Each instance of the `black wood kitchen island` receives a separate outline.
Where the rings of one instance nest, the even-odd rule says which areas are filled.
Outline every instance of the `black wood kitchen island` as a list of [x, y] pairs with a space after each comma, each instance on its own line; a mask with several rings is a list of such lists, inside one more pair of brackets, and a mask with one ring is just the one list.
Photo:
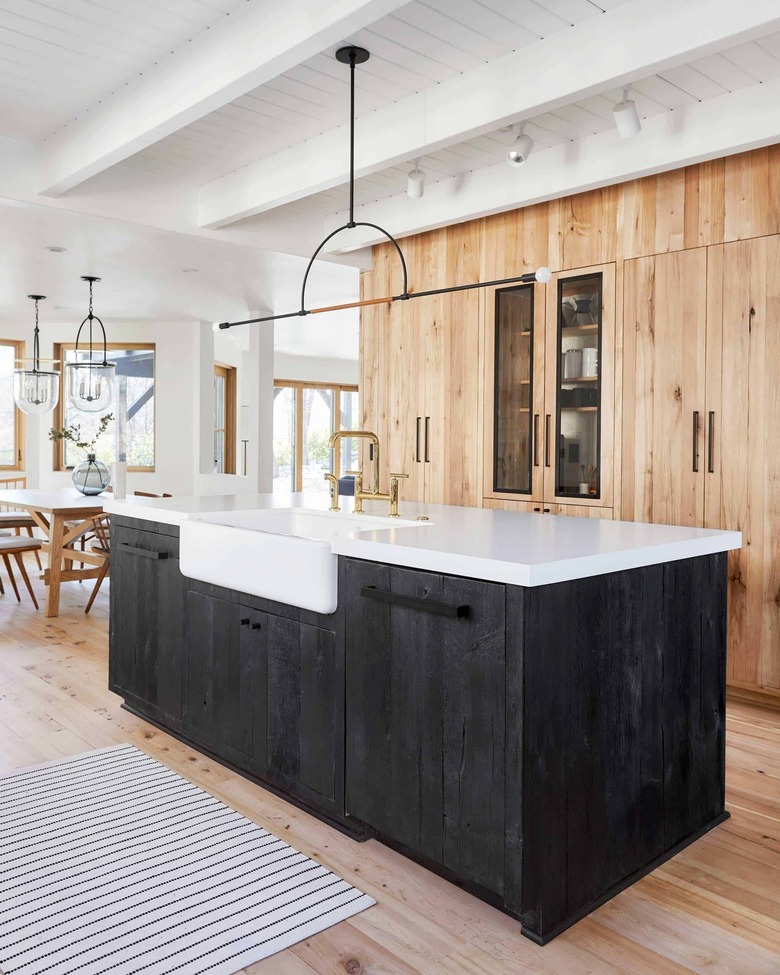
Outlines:
[[116, 515], [112, 517], [110, 685], [130, 709], [355, 837], [379, 838], [520, 920], [524, 935], [542, 944], [728, 817], [724, 807], [726, 603], [726, 551], [543, 585], [521, 586], [340, 555], [338, 561], [338, 609], [325, 615], [184, 577], [179, 569], [177, 526]]

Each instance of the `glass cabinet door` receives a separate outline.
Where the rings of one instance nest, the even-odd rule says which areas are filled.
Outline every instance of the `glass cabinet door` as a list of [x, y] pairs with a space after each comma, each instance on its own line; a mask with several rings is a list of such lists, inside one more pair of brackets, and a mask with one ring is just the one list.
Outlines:
[[556, 313], [557, 322], [556, 361], [557, 375], [556, 390], [554, 472], [555, 497], [586, 497], [599, 500], [602, 496], [602, 458], [601, 447], [603, 418], [601, 368], [604, 364], [602, 354], [604, 325], [603, 316], [603, 273], [591, 273], [580, 276], [559, 277], [557, 282]]
[[539, 418], [533, 414], [534, 395], [534, 289], [531, 284], [498, 290], [495, 294], [493, 425], [493, 492], [512, 494], [532, 494], [533, 451], [535, 447], [534, 424]]

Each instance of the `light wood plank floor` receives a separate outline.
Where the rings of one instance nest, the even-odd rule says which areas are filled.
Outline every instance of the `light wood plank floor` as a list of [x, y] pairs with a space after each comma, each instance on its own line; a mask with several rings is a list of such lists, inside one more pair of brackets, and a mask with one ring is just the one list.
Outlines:
[[0, 598], [0, 772], [124, 741], [134, 744], [373, 895], [379, 905], [245, 971], [247, 975], [417, 975], [421, 973], [465, 973], [469, 975], [772, 975], [780, 973], [780, 713], [735, 703], [728, 714], [728, 805], [733, 818], [543, 949], [520, 937], [518, 924], [376, 842], [359, 845], [120, 709], [120, 700], [107, 690], [107, 592], [100, 594], [90, 618], [82, 613], [90, 587], [64, 584], [61, 617], [48, 620], [25, 600], [20, 607], [11, 594]]

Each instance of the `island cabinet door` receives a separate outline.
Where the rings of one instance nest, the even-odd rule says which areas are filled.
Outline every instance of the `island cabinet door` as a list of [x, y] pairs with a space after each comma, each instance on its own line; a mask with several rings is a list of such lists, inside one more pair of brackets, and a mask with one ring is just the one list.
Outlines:
[[180, 722], [182, 710], [182, 689], [181, 672], [184, 635], [184, 607], [186, 583], [179, 569], [178, 537], [116, 525], [112, 526], [109, 681], [110, 688], [128, 699], [130, 704], [149, 713], [152, 717]]
[[321, 806], [324, 802], [337, 812], [343, 812], [343, 770], [344, 738], [343, 663], [339, 665], [335, 633], [317, 626], [269, 614], [267, 618], [267, 680], [265, 705], [267, 740], [265, 769], [257, 772], [282, 787]]
[[347, 700], [346, 811], [426, 862], [443, 867], [461, 881], [504, 897], [505, 782], [505, 591], [504, 586], [348, 559], [345, 570]]
[[203, 593], [190, 591], [187, 595], [188, 629], [184, 725], [187, 735], [217, 755], [245, 766], [249, 764], [263, 766], [265, 762], [265, 703], [267, 627], [264, 614], [240, 604]]

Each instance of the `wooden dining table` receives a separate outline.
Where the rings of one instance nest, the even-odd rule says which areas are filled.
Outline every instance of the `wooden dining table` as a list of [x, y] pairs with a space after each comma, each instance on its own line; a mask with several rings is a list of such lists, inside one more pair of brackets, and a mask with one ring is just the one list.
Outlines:
[[[48, 565], [43, 574], [46, 586], [45, 613], [47, 617], [59, 616], [60, 587], [62, 582], [96, 578], [104, 561], [103, 557], [90, 552], [74, 550], [73, 544], [93, 528], [93, 519], [103, 513], [103, 499], [99, 496], [84, 496], [73, 488], [49, 490], [27, 489], [0, 490], [0, 508], [7, 507], [27, 511], [47, 538]], [[74, 562], [81, 563], [76, 569]]]

